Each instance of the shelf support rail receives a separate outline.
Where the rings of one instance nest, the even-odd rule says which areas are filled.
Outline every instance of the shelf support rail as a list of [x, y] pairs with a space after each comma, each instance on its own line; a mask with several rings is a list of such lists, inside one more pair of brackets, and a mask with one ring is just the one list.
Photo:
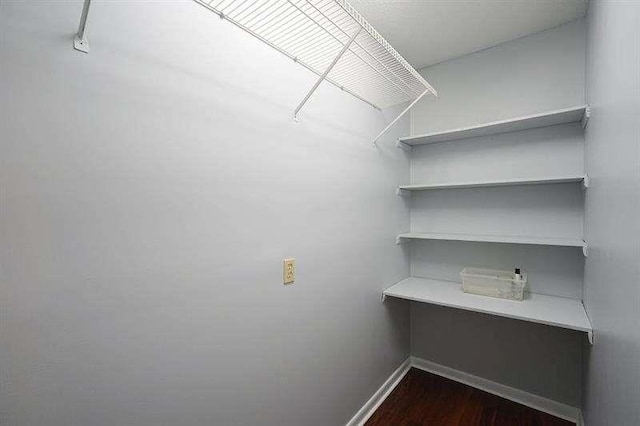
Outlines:
[[430, 89], [427, 89], [415, 99], [389, 124], [374, 138], [373, 143], [374, 146], [377, 146], [377, 142], [381, 136], [385, 134], [388, 130], [414, 106], [419, 100], [430, 92]]
[[339, 60], [349, 48], [359, 34], [363, 28], [359, 28], [351, 37], [349, 41], [345, 44], [341, 50], [321, 76], [319, 78], [295, 110], [293, 117], [294, 121], [299, 121], [299, 112], [319, 86], [323, 80], [325, 80], [328, 75]]
[[73, 48], [84, 53], [89, 53], [89, 46], [88, 41], [85, 34], [86, 26], [91, 0], [84, 0], [83, 8], [77, 33], [74, 37]]

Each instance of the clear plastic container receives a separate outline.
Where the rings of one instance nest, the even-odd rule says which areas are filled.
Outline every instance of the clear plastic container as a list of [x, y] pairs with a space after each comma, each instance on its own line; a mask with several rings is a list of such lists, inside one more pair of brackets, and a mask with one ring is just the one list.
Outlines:
[[463, 292], [514, 300], [523, 300], [523, 293], [527, 280], [526, 274], [521, 273], [521, 280], [515, 280], [515, 272], [476, 268], [464, 268], [461, 273]]

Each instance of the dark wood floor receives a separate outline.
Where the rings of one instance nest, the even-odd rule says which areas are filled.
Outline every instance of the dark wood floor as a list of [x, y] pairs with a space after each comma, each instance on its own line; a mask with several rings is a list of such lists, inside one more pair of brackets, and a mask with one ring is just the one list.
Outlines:
[[569, 426], [574, 424], [544, 413], [459, 383], [417, 369], [413, 367], [367, 422], [365, 426], [416, 426], [421, 425], [440, 426]]

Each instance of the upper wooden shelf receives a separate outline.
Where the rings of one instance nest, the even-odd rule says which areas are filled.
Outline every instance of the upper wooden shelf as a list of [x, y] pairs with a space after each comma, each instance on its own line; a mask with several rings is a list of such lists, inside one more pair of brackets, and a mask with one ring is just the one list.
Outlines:
[[574, 107], [498, 121], [472, 126], [436, 132], [420, 135], [400, 138], [398, 142], [411, 146], [437, 143], [455, 140], [504, 133], [577, 122], [581, 122], [585, 126], [590, 114], [589, 107], [585, 105]]

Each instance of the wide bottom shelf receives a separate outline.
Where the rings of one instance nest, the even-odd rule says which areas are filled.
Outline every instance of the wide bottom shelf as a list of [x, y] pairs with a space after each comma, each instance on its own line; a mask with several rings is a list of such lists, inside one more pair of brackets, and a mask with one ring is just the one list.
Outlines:
[[592, 327], [581, 300], [531, 293], [527, 293], [524, 301], [515, 301], [464, 293], [460, 283], [425, 278], [409, 277], [383, 291], [383, 295], [393, 297], [489, 314], [585, 332], [589, 334], [590, 341], [592, 341]]

